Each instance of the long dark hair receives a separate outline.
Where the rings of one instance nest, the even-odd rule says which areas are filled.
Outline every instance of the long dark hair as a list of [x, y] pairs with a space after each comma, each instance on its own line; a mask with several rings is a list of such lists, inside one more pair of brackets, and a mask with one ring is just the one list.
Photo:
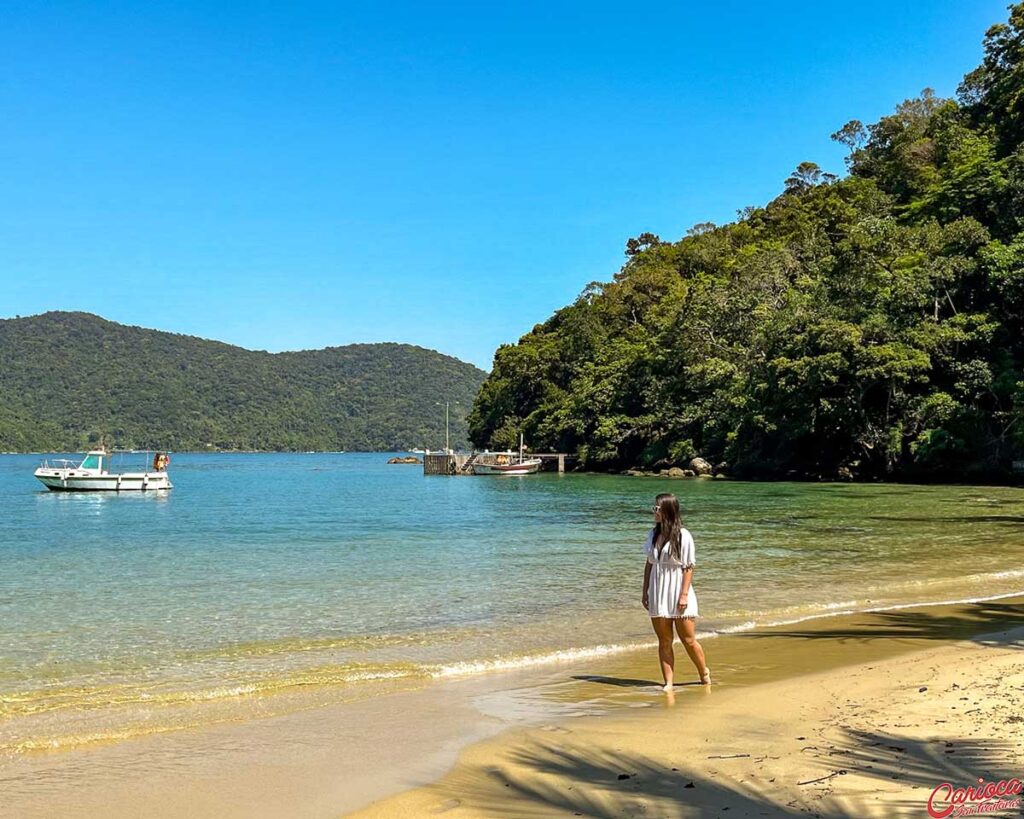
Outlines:
[[655, 524], [653, 538], [654, 549], [660, 560], [662, 549], [669, 542], [672, 556], [678, 560], [681, 553], [682, 527], [679, 503], [676, 497], [669, 493], [660, 493], [655, 499], [655, 504], [661, 515], [661, 520]]

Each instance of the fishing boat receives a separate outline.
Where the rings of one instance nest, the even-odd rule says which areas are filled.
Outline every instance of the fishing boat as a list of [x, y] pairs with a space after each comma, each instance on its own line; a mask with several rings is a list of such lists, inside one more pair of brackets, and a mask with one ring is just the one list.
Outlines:
[[473, 463], [473, 472], [477, 475], [525, 475], [538, 472], [542, 460], [538, 458], [533, 458], [507, 463]]
[[523, 440], [521, 434], [518, 460], [511, 451], [504, 453], [494, 453], [494, 462], [473, 462], [472, 467], [474, 475], [508, 475], [515, 476], [532, 474], [538, 472], [542, 462], [540, 458], [525, 458]]
[[46, 460], [35, 471], [34, 476], [51, 491], [144, 491], [165, 490], [173, 488], [167, 469], [171, 458], [163, 453], [155, 453], [152, 462], [140, 471], [113, 472], [109, 470], [111, 455], [104, 449], [89, 451], [80, 462], [66, 459]]

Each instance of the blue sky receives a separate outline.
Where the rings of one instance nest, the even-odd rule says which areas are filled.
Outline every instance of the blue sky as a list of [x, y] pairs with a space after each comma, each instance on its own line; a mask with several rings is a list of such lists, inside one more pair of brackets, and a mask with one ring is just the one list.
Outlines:
[[608, 280], [622, 263], [624, 240], [647, 229], [673, 240], [698, 221], [730, 222], [738, 208], [770, 200], [800, 160], [842, 173], [842, 151], [828, 136], [851, 117], [871, 122], [926, 86], [951, 95], [963, 73], [979, 63], [984, 29], [1006, 17], [1005, 2], [932, 0], [847, 3], [512, 3], [180, 2], [7, 3], [0, 32], [0, 317], [76, 308], [128, 323], [187, 333], [273, 351], [392, 339], [433, 348], [489, 369], [494, 348], [519, 337], [595, 280]]

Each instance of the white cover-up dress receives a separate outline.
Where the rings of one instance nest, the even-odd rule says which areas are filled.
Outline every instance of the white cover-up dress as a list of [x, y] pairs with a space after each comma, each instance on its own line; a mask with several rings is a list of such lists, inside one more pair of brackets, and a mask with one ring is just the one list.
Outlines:
[[682, 587], [684, 569], [695, 567], [695, 545], [691, 534], [685, 527], [681, 531], [681, 545], [679, 559], [674, 558], [669, 543], [664, 544], [657, 553], [653, 546], [654, 532], [653, 527], [647, 537], [643, 550], [651, 567], [648, 589], [648, 609], [650, 617], [677, 618], [695, 618], [699, 616], [697, 599], [692, 581], [689, 588], [686, 607], [683, 611], [679, 610], [678, 604]]

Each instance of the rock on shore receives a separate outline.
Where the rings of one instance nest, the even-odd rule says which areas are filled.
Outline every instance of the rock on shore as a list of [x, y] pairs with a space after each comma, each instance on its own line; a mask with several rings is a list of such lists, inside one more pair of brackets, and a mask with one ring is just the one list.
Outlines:
[[699, 457], [695, 457], [690, 462], [689, 467], [698, 476], [711, 474], [713, 470], [712, 466], [706, 459]]

